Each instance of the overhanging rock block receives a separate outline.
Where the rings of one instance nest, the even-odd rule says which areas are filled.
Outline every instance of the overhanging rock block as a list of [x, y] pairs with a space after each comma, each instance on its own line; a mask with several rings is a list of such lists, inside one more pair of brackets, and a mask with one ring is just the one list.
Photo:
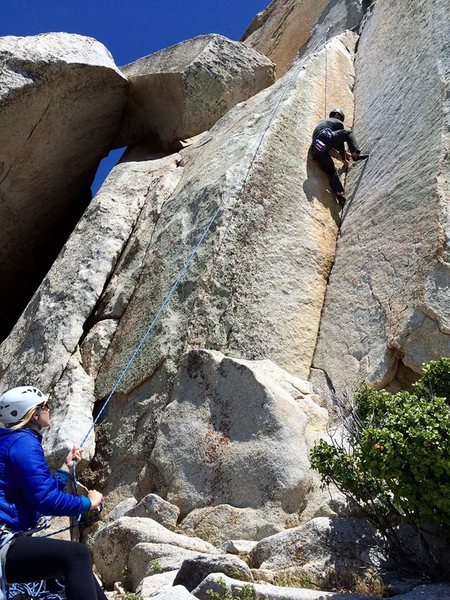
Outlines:
[[220, 35], [213, 34], [193, 38], [157, 52], [123, 67], [122, 71], [131, 81], [130, 98], [117, 145], [132, 145], [146, 140], [157, 134], [164, 144], [191, 137], [208, 129], [225, 113], [236, 104], [247, 99], [274, 82], [274, 65], [266, 57], [238, 42], [231, 41]]
[[0, 254], [0, 286], [2, 321], [0, 336], [4, 337], [11, 328], [50, 266], [90, 200], [90, 188], [99, 160], [108, 153], [117, 134], [127, 97], [128, 81], [119, 71], [107, 49], [93, 38], [64, 33], [49, 33], [37, 36], [0, 38], [0, 200], [0, 232], [2, 243]]

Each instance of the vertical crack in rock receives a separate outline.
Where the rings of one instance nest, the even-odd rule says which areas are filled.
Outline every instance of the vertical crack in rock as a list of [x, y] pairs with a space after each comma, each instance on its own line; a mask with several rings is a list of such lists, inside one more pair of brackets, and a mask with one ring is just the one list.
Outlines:
[[44, 118], [48, 111], [53, 101], [50, 99], [40, 117], [34, 125], [31, 130], [17, 154], [12, 161], [8, 169], [4, 175], [0, 180], [0, 186], [5, 181], [12, 171], [17, 161], [18, 156], [22, 153], [26, 145], [32, 137], [35, 131]]
[[[448, 23], [448, 6], [444, 0], [440, 0], [432, 7], [415, 0], [406, 14], [394, 0], [377, 2], [361, 33], [356, 58], [355, 107], [355, 133], [363, 149], [372, 154], [364, 166], [358, 165], [349, 173], [348, 184], [351, 198], [341, 230], [334, 264], [328, 288], [313, 366], [325, 370], [336, 387], [354, 384], [364, 377], [379, 388], [394, 380], [402, 359], [404, 366], [420, 374], [422, 363], [450, 353], [449, 336], [444, 334], [450, 327], [448, 311], [449, 265], [446, 257], [448, 242], [445, 232], [448, 227], [448, 179], [440, 174], [448, 171], [448, 90], [448, 56], [442, 22]], [[419, 106], [420, 116], [411, 118]]]

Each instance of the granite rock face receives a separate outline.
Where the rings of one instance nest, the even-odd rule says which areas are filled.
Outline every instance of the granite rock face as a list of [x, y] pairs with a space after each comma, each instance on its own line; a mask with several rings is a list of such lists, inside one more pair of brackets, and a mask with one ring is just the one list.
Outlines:
[[131, 84], [130, 97], [119, 136], [118, 145], [129, 145], [145, 141], [157, 134], [164, 145], [169, 145], [174, 141], [192, 137], [208, 129], [226, 112], [236, 104], [247, 99], [274, 82], [274, 66], [266, 57], [238, 42], [234, 42], [222, 36], [214, 34], [196, 37], [162, 50], [122, 67]]
[[[290, 514], [303, 512], [308, 502], [308, 496], [316, 483], [310, 471], [308, 451], [316, 439], [327, 432], [327, 412], [316, 403], [308, 383], [291, 376], [268, 361], [253, 362], [228, 358], [214, 351], [191, 351], [180, 366], [180, 374], [175, 385], [171, 403], [167, 406], [160, 424], [155, 447], [151, 459], [154, 470], [154, 483], [170, 502], [180, 507], [182, 516], [197, 508], [222, 504], [229, 504], [236, 507], [266, 510], [268, 505], [279, 512], [278, 523], [284, 526]], [[224, 530], [223, 535], [236, 535], [243, 532], [228, 532]]]
[[139, 587], [147, 577], [151, 577], [155, 572], [168, 573], [178, 572], [184, 561], [190, 559], [207, 558], [209, 555], [167, 543], [143, 542], [133, 546], [128, 557], [127, 567], [134, 590]]
[[212, 573], [222, 573], [231, 577], [234, 577], [242, 581], [253, 581], [253, 577], [250, 569], [246, 562], [237, 557], [226, 554], [186, 559], [181, 566], [174, 581], [174, 585], [184, 585], [190, 592], [200, 584], [203, 579]]
[[177, 520], [180, 512], [177, 506], [173, 505], [154, 494], [149, 494], [142, 499], [139, 503], [126, 512], [126, 516], [151, 518], [170, 530], [174, 530], [177, 524]]
[[[164, 369], [174, 372], [182, 353], [190, 347], [211, 347], [226, 354], [253, 359], [270, 357], [276, 364], [303, 378], [308, 376], [316, 343], [323, 300], [335, 249], [337, 212], [335, 200], [327, 189], [326, 178], [308, 158], [311, 131], [322, 116], [326, 96], [329, 103], [336, 103], [338, 98], [351, 119], [352, 112], [353, 58], [354, 35], [349, 33], [329, 42], [327, 49], [299, 64], [279, 82], [231, 110], [199, 142], [181, 152], [183, 169], [176, 191], [165, 204], [152, 230], [151, 244], [140, 272], [139, 283], [121, 319], [96, 381], [97, 395], [104, 396], [137, 344], [151, 316], [155, 314], [216, 213], [211, 229], [193, 259], [189, 271], [165, 310], [155, 335], [148, 340], [133, 365], [122, 388], [125, 393], [144, 383], [164, 362]], [[328, 66], [328, 86], [322, 81], [326, 59]], [[103, 318], [112, 311], [109, 305], [97, 317]]]
[[[257, 583], [250, 585], [257, 598], [261, 597], [270, 600], [381, 600], [381, 597], [370, 595], [335, 592], [330, 592], [312, 589], [285, 587]], [[238, 598], [246, 593], [249, 588], [249, 584], [222, 574], [211, 574], [205, 578], [193, 592], [194, 596], [199, 600], [209, 600], [211, 593], [219, 594], [227, 593], [234, 598]]]
[[79, 219], [91, 197], [90, 188], [99, 160], [108, 153], [117, 134], [128, 93], [128, 81], [119, 71], [107, 49], [94, 39], [67, 33], [51, 33], [28, 37], [0, 37], [0, 61], [2, 65], [0, 76], [0, 227], [2, 242], [0, 257], [0, 286], [2, 318], [0, 337], [4, 337], [17, 319]]
[[273, 0], [262, 12], [257, 15], [244, 34], [242, 40], [245, 44], [270, 58], [276, 64], [276, 74], [279, 79], [286, 72], [297, 58], [318, 50], [324, 43], [347, 30], [351, 30], [358, 27], [361, 22], [364, 11], [360, 0]]
[[351, 567], [357, 569], [370, 564], [379, 565], [383, 560], [383, 554], [379, 548], [381, 539], [376, 533], [372, 525], [365, 521], [358, 519], [330, 519], [321, 517], [312, 520], [302, 526], [290, 529], [260, 541], [251, 553], [252, 563], [256, 568], [278, 569], [295, 564], [302, 567], [305, 573], [310, 570], [311, 575], [325, 575], [325, 567], [327, 563], [340, 564], [342, 569]]
[[360, 38], [356, 62], [355, 104], [355, 131], [363, 148], [372, 153], [369, 161], [352, 169], [349, 175], [350, 201], [340, 234], [335, 261], [328, 288], [314, 365], [318, 379], [324, 371], [335, 389], [350, 388], [363, 377], [379, 387], [391, 385], [392, 389], [403, 388], [420, 373], [423, 362], [450, 355], [450, 314], [449, 291], [450, 284], [449, 219], [449, 153], [450, 105], [447, 91], [450, 79], [450, 62], [444, 24], [449, 24], [448, 3], [444, 0], [429, 5], [414, 0], [406, 11], [394, 0], [377, 2]]
[[[59, 427], [49, 431], [47, 448], [52, 458], [54, 449], [58, 458], [65, 445], [71, 448], [73, 443], [79, 444], [92, 422], [95, 380], [99, 358], [98, 347], [108, 346], [116, 327], [121, 304], [133, 291], [133, 277], [127, 278], [127, 285], [115, 285], [114, 308], [102, 322], [102, 328], [97, 325], [97, 348], [93, 359], [92, 334], [85, 339], [86, 327], [107, 283], [117, 266], [116, 273], [130, 236], [145, 211], [158, 211], [158, 206], [175, 183], [171, 178], [176, 166], [176, 157], [156, 158], [148, 161], [134, 160], [129, 156], [124, 162], [116, 166], [80, 222], [8, 338], [1, 346], [0, 365], [3, 389], [32, 382], [46, 392], [52, 391], [52, 407]], [[89, 443], [87, 457], [93, 454], [93, 438]], [[78, 430], [73, 427], [75, 413], [79, 426]], [[171, 181], [167, 189], [159, 183]]]
[[[131, 367], [101, 426], [96, 431], [104, 450], [93, 459], [91, 483], [106, 490], [110, 507], [135, 493], [138, 500], [150, 492], [151, 473], [148, 468], [160, 418], [167, 403], [182, 354], [191, 347], [211, 347], [231, 355], [255, 360], [270, 356], [280, 366], [304, 378], [308, 375], [316, 343], [323, 300], [334, 254], [338, 212], [323, 175], [308, 159], [311, 129], [322, 116], [325, 102], [340, 103], [351, 119], [354, 35], [349, 33], [331, 40], [325, 49], [304, 60], [275, 85], [229, 111], [206, 135], [180, 153], [161, 158], [144, 146], [135, 147], [111, 173], [0, 351], [1, 388], [32, 382], [50, 393], [63, 375], [65, 391], [78, 384], [69, 376], [84, 372], [97, 400], [105, 399], [216, 210], [217, 217], [183, 281], [167, 306], [158, 326]], [[63, 416], [67, 400], [63, 396], [55, 401]], [[64, 440], [52, 435], [52, 445], [60, 451]], [[91, 411], [93, 395], [85, 397], [86, 416]], [[73, 356], [81, 370], [67, 367]], [[327, 86], [323, 79], [325, 65], [328, 70]]]
[[219, 505], [210, 507], [195, 509], [190, 512], [180, 524], [180, 531], [188, 535], [195, 535], [204, 539], [215, 545], [221, 544], [231, 537], [240, 537], [246, 540], [259, 540], [270, 535], [278, 533], [283, 529], [277, 511], [264, 510], [252, 508], [238, 508], [228, 505]]

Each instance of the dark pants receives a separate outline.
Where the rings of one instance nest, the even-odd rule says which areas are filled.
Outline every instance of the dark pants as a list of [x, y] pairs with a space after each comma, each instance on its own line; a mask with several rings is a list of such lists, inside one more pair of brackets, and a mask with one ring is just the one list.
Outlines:
[[25, 583], [47, 579], [64, 579], [66, 596], [67, 600], [107, 600], [105, 595], [98, 584], [92, 572], [92, 563], [90, 551], [85, 545], [56, 539], [22, 536], [15, 539], [7, 553], [5, 571], [7, 583]]
[[311, 149], [311, 155], [318, 163], [320, 167], [328, 176], [332, 190], [336, 193], [343, 193], [344, 189], [341, 182], [333, 160], [330, 154], [331, 149], [337, 150], [342, 156], [345, 152], [345, 148], [344, 143], [346, 142], [351, 153], [356, 152], [360, 152], [355, 136], [351, 130], [342, 129], [344, 130], [332, 131], [328, 130], [321, 133], [317, 139], [324, 143], [326, 147], [323, 151], [319, 151], [312, 144]]

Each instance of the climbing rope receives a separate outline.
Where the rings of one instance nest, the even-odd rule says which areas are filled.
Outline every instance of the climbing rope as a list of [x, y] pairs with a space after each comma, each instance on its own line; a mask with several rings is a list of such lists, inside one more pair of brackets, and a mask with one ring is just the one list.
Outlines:
[[328, 91], [328, 50], [327, 46], [329, 33], [331, 29], [331, 24], [327, 30], [325, 37], [325, 73], [324, 96], [324, 118], [326, 119], [328, 115], [327, 105]]
[[[142, 349], [143, 345], [158, 323], [163, 312], [183, 279], [189, 270], [197, 253], [226, 203], [226, 197], [223, 195], [221, 200], [201, 235], [199, 239], [190, 253], [180, 272], [169, 289], [154, 317], [135, 348], [125, 366], [120, 373], [101, 409], [93, 421], [86, 434], [80, 444], [80, 448], [84, 445], [121, 384], [123, 382]], [[246, 188], [254, 162], [270, 126], [277, 111], [287, 92], [287, 87], [280, 93], [280, 97], [269, 114], [268, 123], [261, 134], [241, 188], [241, 194]], [[76, 465], [74, 462], [73, 477], [76, 482]], [[232, 213], [230, 220], [235, 216]]]
[[114, 385], [102, 408], [93, 422], [79, 446], [82, 447], [86, 441], [117, 390], [125, 378], [140, 352], [146, 340], [157, 324], [160, 318], [162, 313], [167, 305], [184, 277], [187, 273], [199, 249], [215, 221], [224, 204], [223, 197], [221, 201], [203, 232], [199, 240], [190, 254], [178, 276], [170, 288], [153, 319], [121, 372]]

